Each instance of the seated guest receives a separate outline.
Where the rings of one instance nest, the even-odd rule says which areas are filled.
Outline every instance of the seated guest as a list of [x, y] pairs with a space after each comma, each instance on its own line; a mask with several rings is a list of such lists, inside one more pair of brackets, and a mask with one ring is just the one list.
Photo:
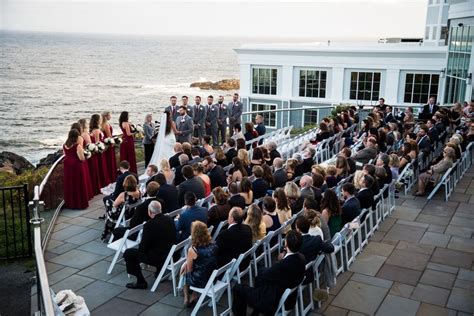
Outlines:
[[336, 186], [337, 186], [338, 182], [336, 175], [337, 174], [337, 170], [335, 166], [331, 165], [328, 165], [326, 169], [326, 175], [327, 173], [325, 180], [328, 188], [332, 188]]
[[424, 172], [425, 173], [420, 174], [418, 182], [418, 191], [414, 194], [417, 196], [424, 196], [426, 193], [425, 189], [428, 183], [431, 182], [435, 185], [440, 179], [447, 170], [453, 166], [455, 158], [455, 152], [453, 148], [449, 147], [445, 147], [443, 151], [443, 159], [435, 165], [431, 166], [428, 171]]
[[336, 170], [336, 176], [337, 182], [338, 182], [345, 178], [349, 175], [349, 167], [346, 158], [341, 155], [338, 155], [336, 158], [335, 166]]
[[281, 158], [281, 154], [278, 151], [276, 142], [272, 141], [271, 141], [266, 144], [266, 145], [269, 152], [270, 159], [269, 164], [272, 165], [276, 157], [277, 158]]
[[213, 148], [210, 144], [211, 140], [211, 137], [208, 135], [204, 135], [202, 139], [202, 147], [205, 151], [205, 156], [214, 154], [214, 152]]
[[[220, 232], [216, 240], [216, 243], [218, 247], [218, 266], [221, 267], [248, 250], [252, 247], [252, 231], [250, 227], [242, 223], [244, 218], [244, 213], [242, 209], [234, 207], [228, 213], [228, 228]], [[249, 261], [248, 261], [241, 266], [248, 265]]]
[[286, 167], [287, 181], [293, 181], [296, 177], [296, 168], [298, 165], [298, 163], [296, 159], [291, 158], [289, 159], [288, 159], [286, 163]]
[[263, 220], [263, 211], [259, 208], [257, 204], [253, 204], [248, 207], [247, 216], [244, 223], [250, 227], [252, 232], [252, 242], [255, 242], [265, 237], [266, 233], [266, 226]]
[[[188, 161], [192, 159], [192, 148], [193, 148], [191, 144], [187, 142], [186, 142], [182, 144], [183, 153], [187, 155], [188, 157]], [[199, 141], [197, 138], [193, 138], [193, 143], [197, 144], [196, 145], [196, 146], [199, 145]], [[202, 149], [203, 153], [205, 151], [201, 148], [203, 147], [198, 147], [198, 149]]]
[[341, 154], [345, 157], [349, 168], [349, 174], [353, 174], [356, 170], [356, 165], [355, 161], [351, 158], [352, 152], [350, 148], [346, 147], [341, 150]]
[[311, 197], [315, 198], [315, 193], [313, 190], [313, 182], [312, 177], [308, 176], [309, 175], [305, 175], [300, 179], [301, 195], [301, 196], [303, 199], [307, 197]]
[[184, 199], [185, 193], [189, 192], [193, 192], [197, 199], [205, 198], [205, 190], [203, 182], [200, 178], [194, 176], [194, 171], [192, 167], [188, 165], [184, 165], [182, 170], [185, 181], [181, 183], [178, 187], [178, 201], [180, 206], [184, 206]]
[[256, 199], [266, 196], [269, 185], [267, 181], [262, 178], [263, 176], [263, 171], [262, 167], [258, 166], [254, 166], [252, 171], [255, 178], [255, 179], [252, 183], [253, 198]]
[[198, 148], [197, 147], [193, 147], [191, 151], [191, 154], [192, 156], [188, 163], [191, 165], [195, 165], [193, 164], [201, 162], [203, 161], [203, 159], [200, 155], [200, 152]]
[[324, 184], [324, 180], [323, 176], [317, 173], [316, 174], [312, 174], [312, 184], [313, 182], [312, 188], [314, 195], [315, 200], [319, 203], [317, 204], [319, 204], [322, 198], [322, 188]]
[[426, 125], [428, 129], [428, 135], [432, 142], [437, 142], [440, 140], [439, 133], [436, 127], [435, 128], [436, 121], [433, 119], [428, 119], [426, 123]]
[[311, 170], [311, 168], [314, 163], [314, 157], [316, 152], [314, 148], [310, 147], [309, 147], [305, 149], [303, 153], [303, 161], [301, 165], [302, 172], [305, 173], [309, 173]]
[[124, 160], [119, 163], [119, 168], [120, 174], [117, 176], [115, 184], [115, 188], [113, 193], [103, 198], [104, 206], [105, 204], [107, 207], [107, 203], [111, 203], [118, 197], [120, 193], [124, 192], [124, 189], [123, 184], [124, 180], [127, 176], [132, 174], [134, 174], [129, 171], [130, 165], [127, 161]]
[[331, 133], [330, 132], [328, 126], [325, 122], [321, 122], [319, 126], [319, 130], [320, 130], [316, 137], [316, 141], [319, 142], [331, 137]]
[[233, 182], [240, 182], [243, 178], [248, 176], [247, 171], [244, 167], [241, 161], [237, 156], [232, 159], [232, 163], [233, 167], [229, 170], [229, 174], [228, 181]]
[[354, 196], [355, 192], [355, 186], [351, 183], [345, 183], [342, 187], [342, 193], [345, 201], [342, 207], [342, 221], [343, 225], [350, 222], [360, 214], [361, 208], [359, 200]]
[[178, 240], [181, 241], [189, 237], [191, 233], [191, 224], [195, 221], [199, 221], [207, 225], [208, 217], [208, 212], [206, 208], [195, 205], [197, 199], [195, 195], [192, 191], [186, 192], [184, 197], [186, 204], [186, 210], [181, 213], [177, 221], [175, 221], [177, 234], [178, 234]]
[[[323, 217], [321, 212], [317, 211], [319, 208], [319, 203], [317, 203], [315, 199], [309, 198], [305, 198], [303, 206], [303, 215], [309, 219], [312, 224], [312, 227], [309, 232], [313, 235], [319, 234], [319, 230], [323, 231], [322, 232], [322, 236], [323, 240], [331, 240], [330, 230], [327, 221]], [[313, 211], [319, 219], [319, 225], [320, 229], [314, 227], [318, 224], [318, 220], [314, 218]]]
[[216, 147], [215, 152], [215, 156], [216, 164], [222, 167], [225, 167], [230, 164], [227, 160], [227, 158], [224, 152], [220, 147]]
[[261, 166], [265, 163], [262, 150], [260, 147], [256, 147], [255, 149], [254, 147], [252, 154], [252, 158], [250, 162], [252, 168], [255, 166]]
[[195, 177], [200, 179], [202, 182], [204, 186], [204, 196], [206, 197], [210, 195], [211, 193], [211, 181], [208, 175], [204, 173], [205, 169], [205, 168], [202, 163], [194, 163], [196, 164], [192, 165], [194, 172]]
[[279, 219], [278, 213], [276, 211], [276, 203], [274, 199], [271, 197], [267, 196], [263, 198], [262, 206], [263, 214], [263, 220], [266, 226], [266, 230], [267, 234], [270, 231], [274, 231], [281, 227], [281, 223]]
[[221, 187], [217, 187], [212, 191], [214, 204], [208, 211], [208, 226], [214, 226], [214, 229], [216, 229], [220, 222], [225, 220], [228, 218], [228, 214], [231, 208], [228, 202], [228, 196]]
[[391, 171], [392, 177], [393, 180], [397, 180], [399, 175], [399, 168], [400, 162], [399, 158], [396, 153], [395, 155], [394, 153], [389, 155], [389, 167]]
[[230, 196], [228, 200], [228, 203], [231, 208], [234, 207], [239, 207], [243, 209], [245, 209], [246, 205], [246, 202], [244, 197], [240, 194], [239, 193], [240, 189], [238, 184], [235, 182], [231, 182], [228, 186], [228, 191], [229, 189]]
[[296, 214], [300, 212], [302, 210], [303, 206], [304, 199], [301, 195], [301, 192], [297, 185], [293, 182], [287, 182], [284, 188], [284, 191], [287, 197], [288, 201], [288, 203], [292, 211], [292, 214]]
[[169, 164], [171, 168], [175, 168], [179, 166], [180, 164], [179, 160], [179, 156], [183, 153], [182, 146], [182, 144], [178, 142], [176, 142], [174, 146], [174, 150], [175, 154], [169, 158]]
[[361, 209], [368, 209], [373, 208], [375, 207], [374, 200], [374, 194], [372, 190], [371, 189], [374, 181], [372, 177], [369, 175], [363, 175], [361, 179], [360, 180], [360, 189], [356, 195], [357, 200], [359, 200]]
[[384, 168], [386, 172], [386, 175], [383, 182], [385, 184], [391, 184], [392, 180], [392, 173], [389, 165], [390, 161], [390, 159], [389, 155], [385, 153], [381, 153], [378, 157], [376, 162], [376, 166], [380, 166]]
[[428, 129], [426, 125], [422, 124], [421, 123], [417, 136], [417, 142], [419, 150], [425, 153], [425, 155], [429, 155], [430, 151], [431, 151], [432, 145], [428, 135]]
[[236, 142], [238, 139], [242, 139], [246, 140], [246, 138], [242, 132], [242, 129], [241, 124], [237, 123], [233, 126], [233, 134], [231, 138], [235, 140]]
[[264, 164], [269, 165], [267, 166], [272, 166], [273, 161], [270, 156], [269, 152], [266, 146], [260, 146], [261, 149], [263, 154]]
[[341, 214], [341, 207], [338, 198], [336, 194], [333, 190], [327, 190], [324, 194], [321, 203], [322, 214], [322, 218], [327, 224], [329, 228], [331, 239], [338, 232], [342, 229], [343, 226]]
[[366, 147], [364, 149], [360, 150], [353, 156], [352, 157], [356, 163], [365, 164], [369, 163], [369, 161], [376, 158], [377, 154], [377, 150], [376, 148], [377, 144], [377, 140], [373, 137], [369, 137], [366, 143]]
[[124, 179], [123, 184], [124, 192], [120, 193], [113, 203], [113, 207], [116, 209], [120, 207], [122, 204], [127, 203], [130, 205], [134, 204], [140, 201], [142, 196], [141, 192], [138, 188], [138, 184], [135, 175], [129, 175]]
[[[133, 215], [130, 220], [129, 227], [118, 227], [113, 230], [113, 241], [117, 240], [123, 237], [127, 229], [133, 228], [149, 220], [150, 218], [148, 214], [148, 207], [151, 202], [156, 200], [156, 195], [158, 191], [159, 185], [156, 181], [152, 181], [147, 185], [146, 192], [147, 196], [144, 198], [143, 202], [136, 207]], [[135, 240], [137, 236], [133, 236], [131, 239]]]
[[295, 167], [294, 172], [295, 177], [299, 177], [303, 175], [303, 167], [302, 169], [303, 158], [301, 154], [299, 153], [294, 153], [292, 157], [297, 163]]
[[145, 188], [148, 184], [149, 183], [153, 181], [157, 181], [154, 178], [154, 177], [158, 172], [158, 168], [156, 165], [150, 164], [149, 164], [146, 169], [146, 174], [148, 178], [147, 177]]
[[156, 272], [160, 271], [166, 259], [171, 248], [176, 242], [176, 230], [172, 219], [161, 212], [161, 204], [157, 201], [152, 201], [148, 206], [148, 215], [150, 219], [146, 223], [143, 228], [142, 238], [138, 248], [131, 248], [126, 250], [123, 255], [125, 261], [127, 273], [136, 277], [137, 281], [133, 283], [128, 283], [125, 287], [133, 289], [147, 289], [147, 283], [141, 271], [140, 263], [144, 263], [156, 267]]
[[252, 184], [249, 179], [248, 177], [244, 177], [240, 183], [240, 194], [245, 200], [245, 205], [247, 206], [253, 203], [254, 199], [254, 196], [252, 188]]
[[363, 166], [363, 174], [368, 175], [370, 175], [373, 179], [374, 181], [371, 189], [373, 192], [375, 197], [378, 194], [381, 188], [381, 186], [378, 181], [375, 174], [376, 172], [376, 167], [372, 164], [368, 164]]
[[273, 186], [274, 190], [276, 188], [282, 187], [286, 184], [287, 178], [286, 170], [283, 167], [283, 159], [278, 157], [273, 160], [273, 167], [274, 171], [273, 176], [274, 181]]
[[[258, 132], [255, 131], [254, 126], [252, 122], [247, 122], [243, 125], [245, 126], [245, 131], [244, 136], [246, 141], [249, 141], [253, 139], [254, 138], [258, 137]], [[247, 145], [247, 150], [250, 149], [249, 145]]]
[[191, 244], [186, 257], [186, 261], [181, 268], [181, 274], [186, 274], [185, 283], [183, 290], [184, 296], [184, 304], [188, 307], [190, 307], [197, 302], [198, 296], [196, 292], [192, 293], [190, 298], [190, 287], [204, 288], [206, 285], [213, 271], [218, 268], [217, 259], [218, 247], [212, 240], [212, 239], [206, 225], [198, 221], [192, 223]]
[[175, 186], [179, 186], [185, 180], [183, 176], [182, 169], [184, 166], [188, 165], [189, 160], [188, 156], [184, 153], [182, 153], [179, 157], [179, 166], [175, 168], [175, 175], [174, 184]]
[[[273, 199], [275, 200], [276, 206], [276, 212], [277, 212], [280, 223], [284, 223], [292, 217], [292, 212], [290, 207], [289, 207], [287, 198], [283, 188], [277, 188], [273, 193]], [[291, 227], [287, 227], [284, 231], [285, 234], [290, 228]]]
[[212, 157], [206, 156], [203, 162], [203, 165], [205, 169], [206, 170], [211, 182], [211, 189], [213, 189], [217, 187], [223, 187], [227, 186], [226, 178], [226, 174], [222, 166], [217, 165]]
[[[279, 301], [284, 291], [288, 288], [293, 288], [302, 282], [305, 274], [305, 261], [303, 256], [299, 253], [302, 242], [301, 234], [292, 230], [286, 235], [285, 244], [285, 254], [282, 260], [262, 271], [258, 275], [256, 286], [252, 288], [246, 285], [237, 284], [234, 288], [234, 296], [233, 313], [237, 316], [242, 316], [247, 314], [247, 305], [253, 308], [253, 315], [257, 315], [260, 313], [267, 315], [273, 315], [277, 309]], [[296, 301], [296, 292], [295, 295], [291, 295], [286, 304], [287, 309], [292, 309]]]
[[239, 138], [235, 140], [236, 144], [236, 148], [237, 152], [241, 149], [246, 149], [245, 143], [245, 139], [243, 138]]
[[264, 123], [264, 119], [262, 115], [256, 115], [255, 120], [256, 125], [255, 129], [257, 132], [259, 137], [265, 134], [266, 132], [266, 128]]
[[178, 197], [178, 191], [176, 187], [172, 184], [168, 184], [164, 175], [160, 173], [156, 175], [157, 184], [159, 184], [159, 188], [156, 197], [162, 205], [162, 213], [166, 214], [175, 210], [179, 208]]
[[321, 228], [321, 222], [320, 217], [318, 214], [318, 212], [312, 209], [309, 209], [304, 211], [303, 215], [308, 221], [310, 225], [308, 232], [309, 235], [314, 236], [319, 236], [324, 241], [324, 237], [323, 232]]
[[163, 174], [165, 176], [167, 184], [173, 184], [175, 176], [175, 174], [173, 170], [172, 171], [168, 161], [166, 159], [162, 159], [160, 163], [160, 170], [159, 172]]
[[242, 165], [246, 170], [249, 175], [252, 173], [251, 165], [250, 163], [248, 151], [245, 149], [240, 149], [239, 148], [237, 157], [239, 158], [242, 164]]
[[224, 146], [225, 150], [225, 155], [229, 164], [231, 164], [234, 157], [237, 157], [237, 151], [235, 147], [236, 145], [236, 141], [232, 138], [228, 138]]
[[264, 164], [261, 166], [263, 170], [263, 174], [262, 178], [269, 184], [269, 188], [271, 188], [273, 187], [273, 183], [274, 181], [272, 172], [271, 167], [266, 164]]

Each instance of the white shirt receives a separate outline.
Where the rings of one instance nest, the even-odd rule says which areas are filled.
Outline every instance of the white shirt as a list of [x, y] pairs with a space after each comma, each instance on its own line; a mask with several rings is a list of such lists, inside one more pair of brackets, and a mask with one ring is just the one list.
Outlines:
[[284, 259], [289, 256], [292, 255], [296, 254], [290, 251], [288, 251], [283, 258]]

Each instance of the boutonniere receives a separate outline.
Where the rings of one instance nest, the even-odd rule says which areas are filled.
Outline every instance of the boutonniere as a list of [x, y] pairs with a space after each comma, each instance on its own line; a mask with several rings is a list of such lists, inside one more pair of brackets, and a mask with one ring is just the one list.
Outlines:
[[200, 110], [203, 110], [205, 108], [202, 106], [201, 105]]
[[226, 108], [226, 106], [223, 106], [224, 111]]
[[183, 124], [185, 122], [185, 118], [186, 117], [182, 116], [181, 121]]
[[211, 111], [215, 111], [215, 110], [214, 106], [212, 109], [211, 107]]

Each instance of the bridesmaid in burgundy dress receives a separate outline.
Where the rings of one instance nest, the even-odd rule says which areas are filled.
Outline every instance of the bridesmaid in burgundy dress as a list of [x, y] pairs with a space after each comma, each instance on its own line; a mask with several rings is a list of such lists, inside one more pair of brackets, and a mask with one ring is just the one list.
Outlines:
[[84, 167], [86, 164], [82, 145], [83, 139], [79, 136], [80, 132], [76, 129], [71, 129], [68, 134], [68, 138], [63, 146], [65, 156], [64, 163], [64, 179], [63, 184], [65, 207], [71, 209], [86, 209], [89, 205], [88, 201], [89, 199], [87, 191], [87, 179], [85, 175], [87, 171]]
[[123, 141], [120, 146], [120, 161], [125, 160], [129, 162], [130, 166], [130, 172], [137, 174], [137, 166], [135, 152], [134, 134], [131, 130], [130, 124], [128, 120], [129, 113], [127, 111], [123, 111], [120, 116], [119, 120], [119, 124], [123, 134]]
[[[96, 195], [100, 194], [101, 185], [99, 180], [98, 171], [98, 161], [94, 157], [98, 153], [93, 152], [91, 157], [87, 161], [89, 172], [91, 183], [93, 194]], [[82, 136], [84, 140], [84, 147], [86, 149], [88, 144], [93, 143], [90, 136], [88, 132], [89, 128], [88, 128], [86, 119], [81, 119], [78, 121], [83, 130], [81, 137]]]
[[[100, 189], [110, 184], [109, 175], [108, 171], [106, 158], [103, 152], [98, 152], [90, 159], [96, 159], [98, 167], [98, 174], [100, 185]], [[103, 141], [103, 135], [100, 130], [100, 122], [101, 118], [99, 114], [93, 114], [90, 120], [89, 129], [92, 143], [97, 143]]]
[[[87, 159], [85, 160], [83, 164], [85, 179], [86, 177], [85, 184], [86, 190], [89, 200], [93, 198], [94, 196], [90, 177], [90, 173], [88, 164]], [[78, 122], [71, 124], [71, 129], [75, 129], [79, 131], [80, 134], [79, 139], [83, 147], [83, 149], [85, 149], [86, 143], [85, 139], [83, 137], [84, 131], [82, 125]], [[90, 141], [90, 136], [86, 133], [85, 133], [87, 136]], [[84, 122], [85, 124], [85, 119]]]
[[[115, 144], [108, 146], [108, 147], [104, 153], [105, 158], [106, 156], [107, 165], [109, 176], [109, 181], [114, 182], [117, 175], [117, 169], [115, 151]], [[108, 110], [102, 113], [102, 130], [105, 138], [113, 138], [113, 128], [109, 122], [111, 118], [111, 114]]]

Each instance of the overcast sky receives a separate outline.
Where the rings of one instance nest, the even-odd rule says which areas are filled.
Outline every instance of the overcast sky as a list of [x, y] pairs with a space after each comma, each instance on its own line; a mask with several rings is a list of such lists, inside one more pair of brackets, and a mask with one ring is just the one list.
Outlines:
[[427, 0], [312, 0], [294, 1], [246, 0], [242, 1], [230, 0], [207, 1], [189, 0], [135, 0], [131, 1], [115, 0], [0, 0], [0, 21], [1, 29], [14, 30], [60, 32], [166, 35], [170, 36], [183, 35], [255, 37], [301, 37], [332, 38], [371, 38], [408, 36], [413, 37], [423, 37]]

